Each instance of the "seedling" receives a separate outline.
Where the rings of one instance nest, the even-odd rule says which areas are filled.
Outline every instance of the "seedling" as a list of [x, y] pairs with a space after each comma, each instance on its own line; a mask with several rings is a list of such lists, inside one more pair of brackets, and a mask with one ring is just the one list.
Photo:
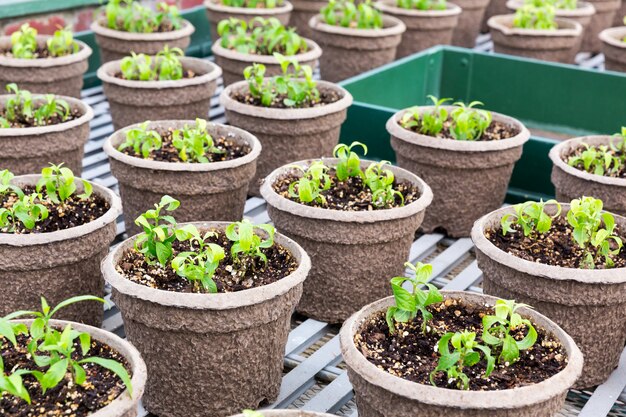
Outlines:
[[173, 256], [172, 244], [176, 238], [175, 232], [176, 228], [176, 221], [172, 216], [161, 214], [163, 210], [170, 212], [179, 207], [180, 202], [166, 194], [161, 199], [159, 203], [155, 204], [155, 208], [147, 211], [141, 215], [135, 220], [135, 224], [143, 228], [144, 232], [136, 237], [134, 244], [135, 249], [143, 254], [148, 262], [153, 264], [155, 260], [164, 267]]
[[221, 3], [226, 6], [232, 7], [249, 8], [269, 8], [267, 9], [275, 8], [284, 4], [283, 0], [221, 0]]
[[[233, 242], [231, 249], [231, 255], [236, 262], [242, 263], [246, 259], [260, 259], [267, 264], [267, 257], [261, 250], [272, 247], [274, 243], [275, 230], [273, 226], [266, 224], [253, 225], [249, 220], [245, 219], [243, 221], [232, 223], [225, 229], [225, 233], [228, 239]], [[259, 230], [266, 233], [267, 237], [262, 237], [254, 231]]]
[[80, 48], [77, 42], [74, 40], [72, 32], [68, 27], [64, 29], [60, 29], [54, 32], [53, 36], [47, 40], [47, 46], [50, 56], [55, 57], [59, 57], [69, 55], [78, 52]]
[[121, 151], [128, 148], [132, 148], [135, 154], [141, 154], [144, 158], [148, 158], [151, 152], [162, 148], [162, 137], [156, 130], [148, 130], [148, 126], [150, 122], [147, 121], [136, 127], [125, 132], [126, 139], [117, 149]]
[[[435, 377], [437, 373], [442, 371], [446, 373], [448, 380], [457, 381], [457, 388], [465, 390], [469, 390], [469, 377], [463, 372], [464, 368], [473, 366], [480, 362], [481, 358], [481, 353], [486, 360], [487, 364], [484, 376], [489, 377], [493, 370], [495, 365], [495, 360], [492, 355], [489, 347], [479, 344], [476, 339], [476, 333], [467, 331], [453, 333], [451, 332], [446, 333], [438, 342], [437, 347], [440, 357], [436, 369], [430, 375], [431, 384], [436, 386]], [[448, 349], [451, 343], [453, 350]]]
[[551, 30], [557, 29], [557, 25], [555, 19], [555, 8], [549, 4], [542, 7], [537, 7], [530, 5], [524, 5], [516, 11], [513, 23], [513, 28], [528, 29]]
[[46, 124], [56, 115], [60, 120], [64, 121], [68, 119], [70, 115], [70, 106], [65, 100], [57, 99], [52, 93], [44, 96], [45, 102], [36, 109], [33, 115], [36, 124], [41, 126]]
[[367, 147], [365, 144], [355, 141], [349, 145], [339, 144], [334, 148], [333, 153], [335, 158], [339, 159], [335, 167], [337, 179], [340, 181], [344, 181], [350, 177], [363, 177], [364, 175], [361, 169], [359, 156], [352, 150], [359, 147], [363, 150], [363, 154], [367, 155]]
[[[529, 307], [524, 304], [518, 304], [513, 300], [497, 300], [494, 307], [495, 315], [485, 315], [482, 320], [483, 326], [482, 340], [489, 345], [500, 348], [500, 354], [498, 358], [498, 362], [507, 366], [516, 362], [519, 358], [521, 350], [528, 350], [534, 345], [537, 339], [537, 333], [530, 320], [522, 318], [516, 311], [521, 307]], [[511, 334], [512, 331], [524, 326], [527, 330], [526, 336], [520, 341], [516, 340]]]
[[[36, 189], [39, 194], [45, 186], [47, 196], [51, 201], [57, 204], [65, 203], [75, 192], [77, 189], [73, 172], [68, 167], [63, 167], [63, 163], [57, 165], [51, 164], [51, 166], [42, 169], [41, 179], [37, 182]], [[90, 197], [92, 193], [92, 185], [85, 180], [81, 180], [84, 188], [83, 193], [76, 196], [83, 200]]]
[[188, 225], [175, 231], [176, 238], [180, 241], [189, 241], [191, 245], [191, 250], [179, 253], [172, 261], [171, 265], [178, 275], [187, 279], [192, 282], [196, 291], [202, 288], [210, 293], [217, 293], [217, 287], [213, 277], [220, 261], [225, 258], [225, 254], [223, 248], [216, 244], [207, 242], [209, 238], [215, 236], [215, 232], [207, 232], [202, 236], [194, 225]]
[[35, 227], [36, 223], [45, 220], [49, 214], [48, 209], [43, 205], [38, 202], [40, 196], [36, 194], [23, 195], [9, 207], [0, 207], [0, 231], [11, 233], [15, 232], [20, 224], [26, 229], [31, 230]]
[[329, 189], [331, 185], [330, 177], [327, 173], [329, 169], [323, 162], [318, 160], [313, 162], [305, 169], [302, 167], [293, 165], [293, 168], [303, 171], [303, 174], [298, 181], [291, 183], [289, 187], [289, 195], [292, 197], [298, 197], [301, 202], [308, 203], [315, 201], [322, 203], [326, 201], [325, 197], [320, 193]]
[[184, 126], [182, 130], [175, 130], [172, 134], [173, 140], [172, 144], [179, 152], [179, 158], [185, 162], [189, 160], [201, 163], [208, 163], [209, 160], [206, 156], [207, 153], [222, 153], [226, 152], [215, 147], [213, 139], [207, 130], [207, 121], [203, 119], [196, 119], [195, 127]]
[[[623, 126], [620, 133], [613, 134], [613, 138], [617, 139], [617, 141], [611, 140], [610, 142], [610, 146], [613, 151], [617, 152], [626, 153], [626, 126]], [[621, 156], [625, 157], [625, 155]]]
[[[502, 217], [501, 222], [502, 234], [505, 235], [510, 232], [515, 232], [511, 225], [516, 224], [522, 227], [524, 236], [528, 236], [535, 231], [539, 233], [545, 233], [550, 230], [552, 224], [552, 220], [558, 217], [561, 212], [561, 205], [555, 200], [549, 200], [544, 203], [542, 199], [538, 202], [530, 201], [518, 204], [514, 206], [515, 214], [507, 214]], [[555, 205], [557, 208], [556, 212], [551, 216], [544, 211], [546, 205]]]
[[[432, 273], [432, 265], [418, 262], [414, 265], [408, 262], [404, 264], [415, 274], [411, 277], [395, 277], [391, 279], [391, 285], [395, 301], [395, 305], [388, 308], [386, 315], [386, 320], [391, 334], [395, 333], [396, 327], [395, 323], [405, 323], [411, 321], [420, 313], [422, 317], [422, 330], [425, 334], [428, 330], [427, 324], [434, 317], [427, 309], [428, 306], [442, 301], [443, 297], [437, 288], [428, 282]], [[412, 286], [412, 292], [402, 287], [405, 282], [409, 282]], [[426, 286], [426, 290], [421, 289], [422, 286]]]
[[142, 81], [169, 80], [179, 80], [183, 78], [184, 73], [182, 64], [179, 58], [184, 55], [183, 51], [179, 48], [170, 48], [166, 45], [162, 51], [158, 52], [154, 59], [148, 55], [131, 52], [131, 56], [124, 57], [120, 64], [120, 69], [124, 78], [128, 80]]
[[614, 154], [614, 150], [610, 147], [605, 145], [595, 146], [591, 146], [587, 144], [582, 144], [586, 149], [579, 154], [581, 155], [573, 155], [567, 160], [568, 165], [575, 167], [582, 166], [583, 170], [598, 175], [604, 175], [619, 172], [624, 162]]
[[379, 29], [383, 27], [383, 20], [382, 13], [373, 7], [370, 0], [367, 0], [355, 6], [354, 0], [329, 0], [328, 4], [322, 8], [320, 12], [325, 23], [330, 25], [362, 29]]
[[37, 30], [31, 27], [28, 23], [24, 23], [19, 30], [15, 31], [11, 36], [12, 55], [16, 58], [25, 59], [35, 59], [38, 46], [36, 38], [37, 34]]
[[265, 19], [260, 17], [256, 17], [250, 21], [250, 25], [246, 21], [230, 17], [231, 18], [220, 21], [218, 25], [218, 33], [221, 37], [221, 46], [228, 49], [232, 49], [242, 53], [264, 55], [270, 55], [276, 52], [289, 56], [303, 52], [307, 50], [307, 45], [305, 40], [296, 33], [294, 28], [286, 28], [278, 19], [274, 18]]
[[104, 8], [104, 14], [107, 26], [112, 29], [140, 33], [151, 33], [160, 30], [172, 30], [181, 28], [183, 21], [177, 7], [171, 6], [164, 2], [158, 3], [156, 12], [132, 0], [110, 0]]
[[396, 0], [396, 6], [404, 9], [421, 10], [444, 10], [447, 8], [447, 4], [446, 0]]
[[11, 184], [11, 180], [14, 178], [14, 174], [6, 169], [1, 171], [0, 172], [0, 196], [3, 196], [12, 193], [16, 194], [21, 199], [24, 195], [22, 189], [18, 186]]
[[66, 101], [59, 99], [52, 95], [47, 95], [43, 96], [45, 102], [36, 109], [33, 102], [33, 97], [29, 91], [25, 90], [20, 90], [16, 84], [12, 83], [7, 85], [7, 91], [14, 94], [5, 101], [4, 116], [7, 122], [5, 127], [10, 127], [9, 122], [15, 122], [23, 120], [32, 120], [35, 125], [47, 125], [55, 116], [63, 122], [69, 118], [70, 114], [70, 106]]
[[540, 8], [541, 7], [551, 6], [557, 9], [562, 10], [575, 10], [577, 7], [577, 0], [525, 0], [524, 4], [529, 5]]
[[429, 94], [429, 99], [433, 102], [434, 108], [433, 110], [420, 112], [419, 107], [413, 107], [408, 109], [402, 116], [399, 124], [406, 129], [410, 129], [416, 127], [419, 132], [423, 134], [436, 137], [443, 129], [445, 123], [448, 119], [448, 111], [441, 106], [452, 99], [447, 98], [439, 99]]
[[453, 122], [450, 128], [451, 135], [457, 140], [468, 140], [472, 141], [480, 139], [486, 130], [490, 125], [492, 121], [492, 116], [490, 112], [483, 110], [476, 109], [475, 107], [484, 104], [478, 101], [474, 101], [467, 105], [461, 102], [453, 103], [458, 107], [451, 111], [450, 116]]
[[398, 191], [393, 188], [395, 178], [393, 172], [388, 169], [384, 169], [385, 166], [390, 165], [390, 161], [383, 161], [376, 163], [371, 163], [364, 173], [364, 181], [367, 186], [372, 192], [372, 204], [377, 207], [386, 207], [395, 203], [397, 198], [400, 198], [402, 206], [404, 203], [404, 196]]

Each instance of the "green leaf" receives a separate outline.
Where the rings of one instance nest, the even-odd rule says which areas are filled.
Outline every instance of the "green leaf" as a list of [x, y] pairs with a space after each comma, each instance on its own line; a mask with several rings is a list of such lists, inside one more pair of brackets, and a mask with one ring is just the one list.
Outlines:
[[98, 357], [89, 357], [79, 361], [80, 364], [87, 363], [93, 363], [111, 371], [120, 378], [128, 390], [131, 397], [133, 392], [131, 379], [127, 371], [122, 364], [116, 361], [110, 359], [106, 359]]
[[56, 387], [63, 379], [67, 371], [69, 363], [68, 359], [63, 359], [51, 365], [47, 372], [43, 376], [43, 378], [40, 382], [44, 393], [49, 389]]

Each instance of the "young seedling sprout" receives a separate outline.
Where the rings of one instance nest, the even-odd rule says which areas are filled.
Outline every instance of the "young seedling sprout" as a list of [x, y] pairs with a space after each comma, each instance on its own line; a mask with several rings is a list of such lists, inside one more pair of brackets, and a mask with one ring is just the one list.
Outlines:
[[0, 172], [0, 196], [3, 196], [7, 194], [14, 193], [20, 198], [24, 196], [22, 189], [18, 186], [12, 184], [11, 182], [14, 177], [14, 173], [6, 169], [1, 171]]
[[231, 7], [259, 8], [266, 8], [270, 9], [275, 8], [284, 4], [283, 0], [221, 0], [221, 4]]
[[363, 150], [363, 154], [367, 155], [367, 147], [365, 144], [355, 141], [349, 145], [343, 144], [339, 144], [333, 149], [333, 156], [339, 160], [335, 167], [337, 179], [340, 181], [344, 181], [350, 177], [361, 177], [365, 176], [361, 169], [360, 158], [354, 150], [359, 147]]
[[35, 105], [32, 94], [26, 90], [20, 90], [16, 84], [12, 83], [7, 85], [6, 90], [14, 94], [5, 101], [4, 112], [4, 117], [0, 117], [0, 127], [11, 127], [11, 123], [22, 122], [30, 122], [36, 126], [42, 126], [47, 125], [55, 118], [63, 122], [69, 119], [71, 110], [69, 104], [64, 100], [58, 99], [54, 95], [34, 96], [42, 98], [44, 102], [37, 107]]
[[178, 150], [180, 159], [184, 162], [190, 161], [201, 163], [207, 163], [210, 161], [206, 156], [207, 153], [221, 154], [225, 152], [217, 148], [211, 135], [208, 133], [206, 120], [197, 118], [194, 127], [184, 126], [182, 130], [173, 130], [172, 135], [173, 139], [172, 143], [174, 148]]
[[137, 251], [143, 254], [149, 263], [157, 262], [165, 267], [172, 257], [173, 253], [172, 245], [176, 237], [176, 220], [170, 215], [162, 214], [161, 211], [165, 211], [172, 212], [181, 205], [179, 201], [165, 194], [161, 199], [159, 203], [155, 204], [155, 208], [147, 211], [141, 215], [135, 220], [135, 224], [143, 228], [144, 232], [135, 239], [134, 246]]
[[265, 19], [260, 17], [256, 17], [251, 20], [249, 24], [246, 21], [230, 17], [219, 22], [217, 30], [221, 39], [220, 43], [223, 48], [235, 50], [242, 53], [264, 55], [271, 55], [275, 52], [281, 53], [286, 56], [290, 56], [305, 52], [308, 48], [306, 41], [296, 33], [294, 28], [286, 28], [278, 19], [274, 18]]
[[118, 146], [118, 150], [121, 151], [128, 148], [132, 148], [136, 155], [141, 155], [145, 158], [148, 158], [151, 152], [162, 148], [162, 137], [156, 130], [148, 130], [149, 120], [136, 127], [125, 132], [126, 141]]
[[[39, 194], [45, 188], [48, 198], [53, 202], [57, 204], [61, 204], [66, 202], [76, 192], [77, 188], [73, 171], [62, 164], [57, 165], [51, 164], [51, 166], [42, 169], [41, 179], [37, 182], [36, 189]], [[93, 189], [92, 185], [85, 180], [81, 180], [83, 187], [83, 193], [76, 196], [81, 199], [86, 199], [91, 196]]]
[[372, 192], [372, 204], [377, 207], [386, 207], [396, 202], [399, 198], [402, 206], [404, 203], [404, 197], [401, 192], [397, 191], [393, 187], [395, 179], [393, 172], [388, 169], [384, 169], [385, 166], [390, 165], [390, 161], [382, 161], [378, 163], [371, 163], [365, 171], [364, 176], [364, 182]]
[[78, 52], [80, 48], [77, 42], [74, 40], [72, 32], [69, 28], [62, 28], [54, 32], [53, 36], [46, 41], [49, 54], [54, 57], [59, 57], [69, 55]]
[[49, 211], [44, 205], [39, 203], [40, 196], [35, 194], [25, 195], [22, 192], [22, 196], [8, 208], [0, 207], [0, 231], [5, 232], [12, 233], [16, 231], [20, 225], [29, 230], [34, 229], [37, 223], [47, 219], [49, 215]]
[[492, 116], [490, 112], [476, 109], [475, 107], [484, 104], [478, 101], [474, 101], [467, 105], [461, 102], [454, 103], [455, 109], [451, 111], [450, 116], [453, 122], [450, 128], [451, 135], [457, 140], [468, 140], [472, 141], [477, 140], [482, 137], [485, 131], [490, 125], [492, 121]]
[[[515, 224], [519, 225], [522, 229], [524, 236], [528, 236], [535, 231], [539, 233], [545, 233], [549, 231], [552, 225], [552, 220], [560, 216], [561, 210], [561, 205], [555, 200], [549, 200], [545, 202], [541, 201], [537, 202], [530, 201], [518, 204], [514, 206], [515, 214], [507, 214], [502, 217], [501, 224], [502, 234], [504, 235], [515, 231], [511, 226]], [[545, 212], [545, 205], [556, 205], [556, 213], [551, 216]]]
[[300, 166], [294, 165], [293, 168], [302, 171], [303, 175], [297, 181], [290, 184], [289, 189], [289, 195], [292, 197], [298, 197], [301, 202], [308, 203], [315, 201], [322, 203], [326, 201], [325, 197], [321, 193], [331, 188], [331, 179], [327, 172], [330, 169], [320, 160], [312, 162], [306, 169]]
[[131, 52], [131, 56], [124, 57], [120, 64], [120, 69], [124, 78], [128, 80], [143, 81], [150, 81], [179, 80], [183, 78], [184, 72], [180, 57], [184, 55], [183, 51], [179, 48], [170, 48], [166, 45], [163, 50], [158, 52], [154, 58], [148, 55]]
[[516, 11], [512, 26], [516, 28], [527, 29], [552, 30], [557, 29], [557, 25], [555, 19], [555, 8], [551, 5], [546, 5], [542, 7], [536, 7], [532, 5], [524, 5]]
[[618, 172], [624, 163], [613, 153], [611, 148], [607, 145], [591, 146], [587, 144], [583, 144], [585, 150], [578, 155], [571, 155], [567, 161], [568, 165], [575, 167], [582, 166], [583, 170], [598, 175], [603, 175]]
[[447, 6], [446, 0], [396, 0], [396, 6], [404, 9], [421, 10], [445, 10]]
[[335, 26], [363, 29], [378, 29], [383, 27], [383, 20], [382, 13], [373, 7], [370, 0], [363, 1], [357, 6], [353, 0], [329, 0], [328, 4], [322, 8], [320, 12], [322, 16], [323, 21], [327, 24]]
[[172, 261], [172, 268], [178, 275], [187, 279], [193, 283], [196, 291], [200, 290], [200, 286], [205, 290], [211, 293], [217, 293], [217, 286], [213, 279], [214, 274], [218, 267], [221, 260], [225, 258], [225, 254], [223, 248], [216, 244], [208, 242], [208, 239], [216, 235], [212, 232], [207, 232], [202, 235], [194, 225], [187, 225], [175, 231], [176, 238], [180, 241], [189, 241], [192, 250], [179, 253]]
[[180, 29], [184, 23], [177, 7], [163, 2], [158, 3], [156, 11], [144, 6], [139, 2], [131, 0], [109, 0], [106, 6], [104, 6], [104, 15], [107, 27], [116, 30], [139, 33], [150, 33], [155, 32], [161, 29], [164, 31]]
[[427, 96], [433, 103], [434, 107], [433, 109], [420, 112], [419, 107], [413, 107], [408, 109], [402, 116], [399, 124], [406, 129], [417, 128], [418, 131], [423, 134], [436, 137], [443, 130], [444, 124], [448, 118], [448, 111], [442, 106], [451, 99], [447, 98], [439, 99], [431, 95]]
[[[249, 220], [245, 219], [244, 220], [230, 224], [225, 230], [226, 237], [233, 242], [231, 249], [231, 255], [236, 263], [242, 265], [251, 264], [254, 266], [256, 259], [260, 259], [263, 263], [267, 264], [267, 258], [262, 249], [273, 247], [275, 231], [273, 226], [266, 224], [253, 225]], [[262, 236], [256, 233], [257, 229], [267, 236]]]
[[38, 47], [36, 38], [37, 34], [37, 30], [31, 27], [27, 22], [21, 25], [20, 29], [11, 34], [11, 38], [12, 54], [15, 58], [28, 59], [36, 58], [36, 52]]

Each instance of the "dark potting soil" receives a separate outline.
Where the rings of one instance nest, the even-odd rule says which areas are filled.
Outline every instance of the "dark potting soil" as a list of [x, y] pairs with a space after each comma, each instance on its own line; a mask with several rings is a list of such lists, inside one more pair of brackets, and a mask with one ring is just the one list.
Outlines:
[[[368, 319], [355, 336], [354, 341], [357, 348], [368, 360], [379, 368], [393, 375], [417, 383], [431, 385], [430, 373], [437, 367], [439, 356], [435, 349], [440, 338], [447, 332], [461, 332], [465, 330], [477, 333], [477, 342], [484, 344], [480, 338], [482, 331], [482, 316], [495, 314], [492, 308], [467, 304], [461, 300], [448, 299], [443, 302], [429, 306], [428, 310], [433, 314], [433, 319], [428, 323], [427, 333], [423, 333], [421, 328], [422, 320], [420, 314], [412, 322], [396, 324], [396, 333], [391, 335], [385, 319], [385, 311], [377, 313]], [[482, 355], [479, 363], [471, 367], [464, 367], [463, 372], [470, 378], [469, 389], [475, 391], [490, 391], [508, 389], [534, 384], [545, 380], [564, 369], [568, 361], [566, 352], [558, 340], [544, 330], [533, 323], [538, 335], [535, 345], [528, 350], [520, 351], [520, 359], [512, 364], [499, 364], [496, 358], [500, 351], [492, 348], [492, 354], [496, 360], [495, 369], [488, 378], [483, 378], [486, 367], [486, 361]], [[449, 381], [445, 372], [438, 372], [435, 377], [436, 386], [441, 388], [458, 389], [458, 381]], [[526, 326], [521, 326], [511, 334], [517, 340], [522, 340], [527, 332]]]
[[[181, 162], [196, 163], [192, 160], [182, 161], [179, 155], [179, 151], [173, 146], [173, 129], [156, 129], [162, 138], [162, 147], [157, 150], [152, 150], [148, 158], [144, 158], [141, 153], [137, 154], [131, 146], [120, 151], [134, 157], [164, 162]], [[250, 153], [251, 149], [249, 145], [242, 141], [240, 142], [230, 137], [214, 137], [214, 145], [220, 152], [210, 152], [205, 155], [210, 162], [216, 162], [233, 160], [244, 156]]]
[[[496, 230], [489, 229], [485, 231], [485, 236], [496, 246], [502, 250], [517, 257], [533, 262], [568, 268], [580, 268], [585, 256], [584, 251], [573, 241], [572, 230], [565, 218], [560, 217], [553, 220], [551, 229], [544, 234], [533, 232], [529, 237], [524, 236], [521, 226], [513, 223], [512, 228], [516, 231], [502, 235], [501, 227]], [[626, 267], [626, 251], [623, 247], [619, 254], [612, 256], [616, 268]], [[597, 255], [595, 248], [591, 245], [590, 250], [595, 259], [595, 267], [599, 269], [606, 268], [604, 258]], [[614, 233], [626, 242], [626, 236], [617, 225]]]
[[[246, 258], [235, 261], [231, 255], [232, 242], [228, 239], [223, 231], [214, 230], [215, 235], [207, 240], [208, 242], [217, 244], [224, 249], [225, 257], [220, 263], [213, 278], [215, 282], [219, 293], [234, 292], [259, 287], [273, 283], [288, 276], [298, 268], [298, 262], [287, 249], [275, 243], [272, 247], [261, 249], [267, 258], [267, 265], [257, 258]], [[116, 268], [118, 272], [131, 281], [153, 288], [170, 291], [203, 293], [205, 292], [200, 285], [195, 287], [190, 281], [177, 275], [170, 265], [164, 267], [157, 263], [151, 264], [146, 261], [144, 255], [132, 249], [126, 251]], [[183, 242], [175, 241], [173, 245], [173, 258], [180, 252], [193, 250], [189, 242]]]
[[[381, 207], [377, 207], [372, 204], [373, 194], [360, 177], [350, 177], [344, 181], [338, 181], [335, 170], [331, 169], [328, 173], [331, 180], [331, 186], [328, 190], [320, 192], [325, 198], [324, 202], [315, 201], [308, 203], [301, 202], [298, 197], [292, 197], [289, 193], [289, 187], [293, 182], [297, 182], [301, 175], [295, 170], [278, 179], [273, 185], [273, 190], [283, 197], [295, 202], [313, 207], [317, 207], [334, 210], [349, 211], [368, 211], [393, 208], [402, 206], [402, 199], [398, 196], [391, 202], [385, 206]], [[407, 182], [402, 182], [395, 180], [393, 186], [394, 190], [398, 191], [403, 195], [405, 205], [417, 200], [420, 196], [418, 188]], [[295, 190], [297, 194], [297, 184]]]
[[290, 107], [285, 105], [283, 100], [288, 97], [285, 95], [277, 95], [270, 106], [263, 106], [260, 99], [254, 97], [248, 92], [235, 92], [231, 93], [231, 97], [235, 100], [245, 104], [261, 107], [278, 108], [282, 109], [293, 108], [310, 108], [319, 107], [339, 101], [342, 97], [339, 92], [331, 89], [324, 89], [320, 88], [319, 90], [320, 96], [318, 100], [303, 103], [297, 107]]
[[[34, 117], [27, 117], [21, 114], [17, 118], [15, 121], [9, 121], [11, 128], [26, 128], [55, 125], [68, 122], [79, 118], [83, 115], [79, 108], [71, 108], [67, 118], [65, 119], [61, 116], [57, 114], [52, 115], [49, 119], [44, 120], [42, 125], [36, 123]], [[6, 109], [2, 108], [0, 111], [0, 117], [7, 119], [6, 118]], [[1, 126], [0, 130], [2, 130]]]
[[[30, 230], [24, 228], [22, 224], [18, 222], [15, 233], [17, 234], [40, 233], [45, 233], [68, 229], [88, 223], [97, 219], [102, 216], [109, 210], [110, 206], [108, 202], [102, 197], [94, 193], [88, 198], [83, 200], [74, 195], [63, 203], [58, 205], [44, 198], [40, 201], [36, 200], [39, 203], [45, 205], [49, 212], [48, 218], [36, 224], [34, 229]], [[8, 208], [12, 206], [18, 198], [14, 193], [8, 195], [0, 196], [0, 207]], [[23, 190], [26, 195], [35, 193], [35, 187], [24, 187]], [[45, 197], [45, 189], [41, 191]], [[0, 229], [0, 232], [6, 233], [6, 231]]]
[[[485, 131], [481, 137], [476, 140], [481, 141], [492, 141], [506, 139], [514, 137], [521, 132], [514, 126], [499, 122], [494, 120]], [[451, 118], [444, 122], [442, 131], [436, 136], [438, 138], [455, 140], [450, 131], [450, 127], [452, 123], [452, 119]], [[410, 128], [409, 130], [419, 134], [425, 134], [420, 132], [421, 126], [419, 123], [418, 125]]]
[[[197, 74], [191, 70], [187, 69], [183, 69], [183, 75], [182, 79], [189, 79], [194, 78], [198, 76], [198, 74]], [[119, 72], [114, 74], [114, 77], [120, 79], [134, 81], [140, 81], [139, 79], [135, 78], [129, 78], [131, 79], [124, 77], [123, 72]], [[154, 80], [148, 80], [151, 81], [156, 81]]]
[[[23, 382], [31, 398], [31, 405], [18, 398], [7, 395], [0, 396], [0, 416], [7, 417], [30, 417], [34, 416], [67, 417], [79, 417], [86, 416], [108, 405], [120, 395], [126, 388], [120, 378], [110, 371], [98, 365], [90, 364], [81, 365], [86, 373], [86, 382], [82, 385], [75, 384], [68, 373], [60, 384], [43, 394], [38, 381], [31, 375], [23, 375]], [[0, 339], [1, 354], [5, 369], [10, 371], [15, 368], [30, 370], [38, 368], [29, 353], [27, 347], [30, 337], [19, 335], [17, 348], [5, 339]], [[93, 339], [87, 355], [83, 357], [79, 343], [75, 343], [75, 351], [72, 357], [77, 360], [87, 357], [100, 357], [106, 359], [112, 359], [122, 363], [130, 374], [130, 368], [122, 355], [110, 347]]]
[[[611, 150], [609, 147], [609, 153], [620, 160], [621, 162], [618, 169], [614, 170], [605, 170], [603, 176], [609, 177], [620, 178], [626, 178], [626, 152], [623, 150]], [[562, 158], [565, 163], [569, 165], [569, 159], [573, 157], [579, 156], [586, 150], [586, 146], [580, 146], [568, 155]], [[594, 168], [592, 165], [589, 170], [585, 170], [583, 162], [579, 162], [578, 164], [574, 165], [574, 168], [594, 174]]]

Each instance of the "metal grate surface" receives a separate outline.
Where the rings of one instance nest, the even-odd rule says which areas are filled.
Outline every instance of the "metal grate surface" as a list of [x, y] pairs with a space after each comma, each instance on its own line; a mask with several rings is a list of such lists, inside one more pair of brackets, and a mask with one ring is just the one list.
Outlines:
[[[340, 416], [357, 417], [352, 388], [349, 382], [341, 356], [337, 334], [340, 327], [295, 315], [292, 319], [292, 328], [285, 351], [283, 382], [278, 400], [265, 408], [296, 408], [304, 410], [330, 413]], [[426, 261], [433, 265], [432, 281], [438, 288], [482, 292], [481, 286], [482, 274], [475, 259], [471, 240], [467, 238], [455, 240], [449, 239], [440, 234], [426, 234], [418, 237], [411, 246], [409, 262]], [[607, 382], [592, 391], [571, 390], [568, 394], [565, 405], [556, 416], [563, 417], [579, 416], [584, 417], [626, 417], [626, 349], [618, 367]], [[108, 104], [100, 87], [83, 90], [83, 100], [94, 108], [95, 116], [91, 123], [90, 141], [85, 145], [85, 155], [82, 177], [117, 191], [117, 180], [111, 175], [108, 160], [102, 149], [103, 142], [113, 131]], [[111, 302], [105, 313], [103, 328], [125, 337], [121, 313]], [[246, 203], [245, 216], [255, 222], [269, 222], [264, 200], [251, 197]], [[210, 120], [220, 123], [225, 121], [223, 109], [218, 105], [218, 96], [224, 87], [220, 85], [212, 101]], [[603, 65], [603, 55], [592, 57], [579, 54], [579, 65], [601, 69]], [[489, 51], [492, 47], [488, 36], [478, 37], [478, 50]], [[117, 221], [117, 244], [126, 237], [122, 218]], [[140, 417], [149, 415], [144, 409], [140, 407]], [[105, 296], [110, 302], [110, 288]]]

